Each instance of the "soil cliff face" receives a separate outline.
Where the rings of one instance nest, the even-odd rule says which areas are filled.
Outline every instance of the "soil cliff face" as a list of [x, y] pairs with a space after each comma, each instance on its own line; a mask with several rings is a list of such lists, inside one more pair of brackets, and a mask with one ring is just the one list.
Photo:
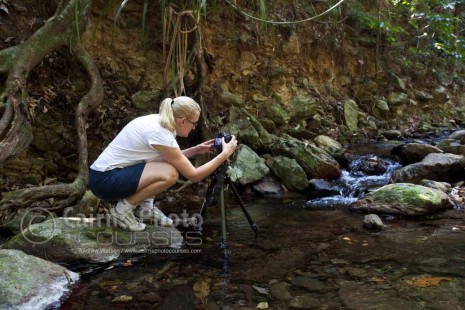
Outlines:
[[[417, 130], [435, 131], [438, 126], [458, 126], [465, 118], [465, 98], [462, 94], [464, 80], [451, 78], [451, 69], [439, 61], [407, 65], [401, 41], [394, 45], [387, 43], [386, 38], [361, 27], [345, 10], [352, 9], [348, 3], [341, 8], [340, 17], [332, 17], [294, 25], [274, 26], [260, 24], [225, 5], [218, 5], [201, 18], [201, 42], [208, 69], [202, 89], [197, 95], [204, 107], [208, 125], [213, 133], [227, 123], [232, 106], [239, 106], [255, 117], [270, 131], [276, 134], [285, 133], [311, 141], [316, 135], [325, 134], [343, 143], [382, 137], [385, 132], [395, 129], [391, 136], [410, 135]], [[151, 91], [155, 94], [166, 88], [161, 19], [159, 6], [149, 6], [147, 14], [147, 54], [142, 47], [141, 14], [143, 1], [129, 1], [124, 8], [114, 29], [117, 6], [105, 12], [106, 1], [95, 1], [92, 11], [92, 18], [82, 36], [83, 44], [99, 67], [104, 86], [104, 101], [90, 116], [88, 124], [89, 146], [89, 162], [93, 161], [127, 121], [138, 115], [158, 111], [154, 99], [142, 110], [134, 103], [134, 95], [142, 91]], [[84, 70], [77, 65], [69, 51], [61, 50], [54, 53], [34, 69], [29, 78], [29, 112], [33, 120], [34, 139], [29, 149], [22, 158], [4, 167], [2, 187], [10, 190], [20, 183], [38, 185], [53, 181], [72, 180], [75, 174], [75, 144], [76, 138], [73, 110], [89, 86]], [[10, 3], [8, 12], [0, 10], [3, 18], [0, 23], [0, 48], [12, 47], [24, 41], [51, 17], [56, 8], [54, 1], [20, 1]], [[291, 117], [297, 97], [312, 104], [312, 113], [307, 117]], [[298, 8], [281, 5], [276, 14], [283, 20], [302, 20]], [[283, 122], [271, 120], [269, 106], [282, 108], [290, 117], [282, 116]], [[186, 77], [187, 89], [196, 77], [189, 71]], [[191, 139], [205, 139], [206, 130], [195, 133]], [[453, 70], [458, 77], [462, 69], [459, 63]], [[165, 95], [158, 93], [160, 99]]]
[[[210, 121], [224, 119], [231, 104], [220, 95], [226, 92], [234, 94], [241, 98], [250, 112], [259, 117], [266, 117], [263, 106], [276, 103], [288, 110], [292, 108], [293, 99], [299, 95], [314, 97], [318, 106], [318, 113], [308, 120], [288, 123], [290, 127], [306, 128], [314, 134], [327, 134], [342, 142], [379, 136], [384, 130], [396, 129], [409, 134], [421, 125], [430, 130], [433, 123], [448, 126], [462, 122], [462, 114], [457, 112], [463, 101], [459, 93], [460, 86], [444, 75], [437, 74], [447, 69], [439, 63], [434, 68], [426, 64], [414, 67], [405, 65], [402, 61], [405, 56], [400, 44], [391, 47], [383, 37], [360, 28], [349, 18], [341, 22], [329, 18], [322, 21], [280, 26], [265, 26], [243, 16], [229, 7], [222, 6], [208, 12], [207, 16], [201, 20], [202, 42], [209, 69], [202, 95], [209, 110]], [[124, 9], [111, 47], [110, 35], [115, 12], [109, 12], [105, 19], [95, 17], [84, 40], [87, 47], [102, 66], [108, 66], [132, 87], [130, 93], [143, 89], [160, 90], [166, 86], [162, 76], [166, 66], [163, 62], [161, 18], [155, 8], [150, 12], [148, 53], [145, 59], [141, 46], [140, 5], [134, 3]], [[357, 131], [349, 130], [344, 115], [344, 104], [349, 99], [356, 101], [359, 122]], [[295, 19], [289, 10], [280, 12]]]

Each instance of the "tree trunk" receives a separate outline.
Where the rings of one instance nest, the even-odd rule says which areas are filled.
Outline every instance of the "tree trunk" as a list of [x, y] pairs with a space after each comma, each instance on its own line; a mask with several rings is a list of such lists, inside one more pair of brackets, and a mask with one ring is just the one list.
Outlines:
[[28, 146], [32, 139], [31, 120], [27, 112], [27, 79], [31, 70], [51, 53], [65, 46], [85, 69], [91, 82], [91, 87], [87, 94], [82, 97], [75, 111], [75, 126], [78, 138], [78, 157], [79, 172], [75, 180], [69, 184], [57, 184], [24, 189], [3, 193], [0, 202], [0, 209], [3, 215], [10, 214], [20, 207], [38, 206], [52, 210], [58, 210], [70, 205], [84, 195], [88, 178], [88, 166], [87, 137], [85, 124], [88, 112], [98, 106], [103, 101], [103, 89], [100, 74], [94, 62], [81, 45], [79, 34], [83, 32], [90, 16], [92, 0], [62, 0], [53, 16], [25, 42], [17, 46], [0, 51], [0, 72], [7, 75], [3, 92], [0, 96], [0, 111], [4, 110], [0, 122], [0, 165], [6, 164], [8, 159], [23, 152]]

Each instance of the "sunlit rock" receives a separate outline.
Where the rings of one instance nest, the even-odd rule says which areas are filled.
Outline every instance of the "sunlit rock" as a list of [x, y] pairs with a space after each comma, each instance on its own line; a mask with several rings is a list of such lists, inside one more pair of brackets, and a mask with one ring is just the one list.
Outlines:
[[435, 213], [446, 209], [450, 209], [454, 207], [453, 202], [449, 199], [448, 195], [441, 191], [423, 186], [406, 183], [398, 183], [386, 185], [374, 191], [369, 193], [363, 198], [352, 203], [349, 208], [352, 211], [365, 213], [384, 214], [407, 216], [418, 216]]

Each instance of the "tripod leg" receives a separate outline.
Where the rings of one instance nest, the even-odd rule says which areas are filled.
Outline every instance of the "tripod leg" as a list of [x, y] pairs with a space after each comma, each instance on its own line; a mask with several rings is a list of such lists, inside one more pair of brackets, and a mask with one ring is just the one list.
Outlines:
[[222, 228], [222, 240], [220, 246], [223, 250], [223, 257], [224, 261], [223, 270], [225, 274], [229, 274], [228, 261], [228, 250], [227, 233], [226, 216], [226, 212], [224, 200], [224, 190], [222, 187], [220, 194], [219, 201], [220, 199], [221, 218]]
[[213, 200], [212, 193], [215, 186], [217, 182], [216, 183], [216, 178], [212, 178], [212, 179], [208, 187], [206, 192], [206, 196], [203, 204], [202, 205], [200, 213], [203, 219], [205, 219], [205, 214], [207, 207], [208, 207], [212, 204]]
[[226, 179], [228, 183], [231, 187], [235, 196], [239, 202], [241, 208], [248, 222], [255, 234], [255, 239], [259, 238], [258, 237], [258, 233], [259, 229], [257, 224], [254, 221], [248, 212], [234, 184], [228, 176], [227, 175]]

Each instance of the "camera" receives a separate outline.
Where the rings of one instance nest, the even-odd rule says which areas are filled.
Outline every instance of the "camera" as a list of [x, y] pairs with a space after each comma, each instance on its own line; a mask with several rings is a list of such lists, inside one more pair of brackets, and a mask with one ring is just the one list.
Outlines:
[[231, 141], [232, 137], [233, 136], [229, 133], [225, 132], [219, 132], [214, 140], [213, 146], [213, 150], [220, 152], [222, 151], [222, 138], [224, 138], [225, 142], [228, 143]]

